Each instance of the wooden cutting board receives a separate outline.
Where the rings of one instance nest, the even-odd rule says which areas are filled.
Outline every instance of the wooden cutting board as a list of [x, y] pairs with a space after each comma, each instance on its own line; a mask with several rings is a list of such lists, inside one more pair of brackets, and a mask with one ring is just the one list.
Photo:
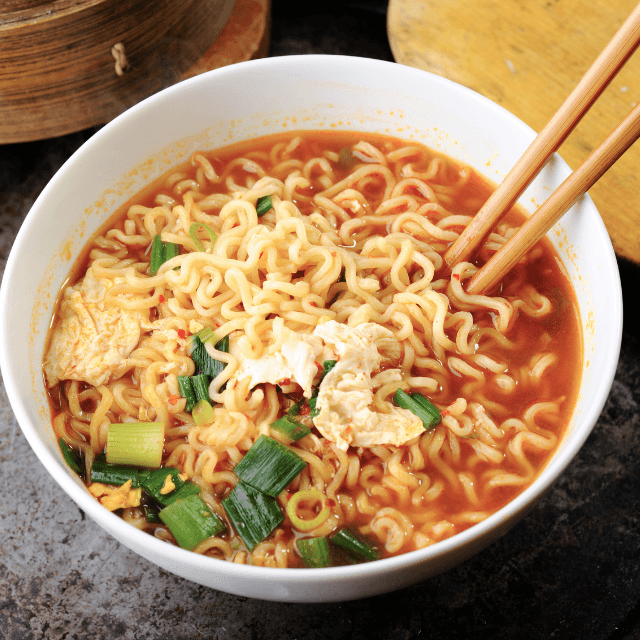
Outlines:
[[[500, 0], [389, 0], [387, 29], [391, 48], [396, 62], [429, 71], [458, 82], [484, 95], [507, 109], [537, 131], [542, 129], [635, 6], [636, 0]], [[608, 229], [616, 254], [640, 264], [640, 140], [589, 191]], [[636, 52], [559, 150], [560, 154], [572, 168], [576, 168], [634, 106], [640, 99], [640, 50]]]

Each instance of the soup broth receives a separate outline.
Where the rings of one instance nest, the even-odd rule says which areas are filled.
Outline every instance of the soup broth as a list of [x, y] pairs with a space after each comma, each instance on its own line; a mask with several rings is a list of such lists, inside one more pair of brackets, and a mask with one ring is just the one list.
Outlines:
[[[473, 170], [416, 143], [373, 134], [300, 131], [245, 142], [215, 151], [202, 151], [149, 186], [113, 216], [88, 245], [60, 296], [44, 359], [44, 371], [51, 398], [53, 427], [65, 452], [97, 500], [132, 524], [163, 540], [229, 561], [281, 567], [324, 566], [391, 556], [432, 545], [486, 519], [529, 486], [555, 451], [575, 406], [583, 343], [576, 300], [557, 254], [546, 239], [537, 244], [491, 296], [466, 295], [464, 284], [518, 227], [524, 215], [515, 208], [494, 229], [473, 263], [462, 263], [445, 275], [441, 258], [494, 188]], [[150, 464], [144, 463], [128, 480], [110, 481], [97, 470], [110, 465], [112, 425], [161, 423], [161, 469], [176, 469], [157, 494], [147, 491]], [[194, 500], [220, 527], [185, 541], [167, 510]], [[256, 480], [252, 458], [270, 446], [278, 460], [292, 460], [292, 478]], [[270, 514], [254, 534], [248, 509], [258, 501]], [[188, 398], [197, 380], [205, 383], [205, 397]], [[433, 415], [432, 423], [414, 406], [426, 404]]]

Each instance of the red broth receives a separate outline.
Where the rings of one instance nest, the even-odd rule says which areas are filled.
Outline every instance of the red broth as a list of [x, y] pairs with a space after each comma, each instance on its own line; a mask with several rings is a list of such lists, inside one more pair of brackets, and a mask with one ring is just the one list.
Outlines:
[[[441, 256], [494, 188], [482, 176], [417, 143], [371, 134], [303, 131], [270, 136], [199, 154], [153, 183], [114, 214], [90, 242], [68, 279], [79, 288], [90, 267], [103, 296], [90, 308], [99, 320], [110, 310], [105, 326], [117, 326], [120, 304], [135, 307], [127, 321], [143, 327], [132, 349], [121, 348], [103, 379], [87, 380], [90, 368], [67, 357], [84, 339], [76, 333], [65, 344], [65, 320], [75, 313], [69, 290], [61, 294], [45, 358], [45, 378], [49, 381], [54, 429], [89, 468], [106, 447], [110, 422], [164, 421], [165, 430], [163, 461], [199, 487], [200, 497], [224, 525], [224, 532], [203, 539], [193, 550], [227, 560], [279, 567], [305, 566], [297, 541], [306, 538], [328, 538], [345, 527], [368, 543], [379, 557], [405, 553], [454, 535], [495, 513], [533, 482], [555, 451], [574, 410], [581, 371], [582, 337], [577, 303], [566, 274], [550, 242], [542, 240], [506, 278], [492, 298], [468, 298], [462, 285], [518, 225], [524, 215], [515, 208], [491, 235], [473, 265], [460, 265], [448, 279], [440, 275]], [[196, 373], [190, 354], [191, 335], [206, 326], [230, 339], [236, 360], [273, 350], [284, 327], [300, 338], [327, 321], [356, 326], [379, 324], [400, 346], [371, 373], [373, 421], [396, 410], [394, 395], [398, 388], [427, 397], [441, 411], [441, 422], [405, 442], [338, 445], [333, 430], [349, 440], [360, 427], [334, 420], [330, 437], [317, 426], [300, 383], [291, 377], [261, 383], [224, 374], [210, 384], [214, 423], [197, 426], [180, 393], [176, 378]], [[307, 465], [275, 499], [283, 521], [260, 541], [251, 544], [239, 534], [225, 504], [238, 482], [233, 470], [262, 433], [300, 455]], [[144, 506], [158, 510], [154, 500], [141, 491], [140, 504], [118, 506], [115, 486], [87, 481], [96, 498], [131, 523], [168, 542], [177, 543], [166, 524], [146, 521]], [[149, 277], [149, 249], [154, 234], [180, 246], [176, 266]], [[294, 443], [268, 427], [298, 403], [296, 420], [310, 428], [310, 434]], [[363, 561], [329, 542], [330, 563]], [[310, 491], [322, 497], [302, 500], [292, 518], [287, 505], [298, 492]], [[266, 193], [276, 207], [256, 219], [255, 206]], [[203, 252], [199, 252], [189, 232], [194, 224]], [[310, 531], [303, 523], [315, 517], [322, 521]], [[213, 249], [205, 224], [218, 236]]]

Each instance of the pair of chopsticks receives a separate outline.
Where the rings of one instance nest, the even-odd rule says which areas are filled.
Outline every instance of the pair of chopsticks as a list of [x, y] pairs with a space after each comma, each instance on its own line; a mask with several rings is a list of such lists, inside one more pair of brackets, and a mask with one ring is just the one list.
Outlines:
[[[640, 43], [640, 4], [638, 4], [556, 113], [523, 154], [464, 231], [449, 249], [444, 258], [446, 268], [450, 270], [456, 264], [469, 259], [497, 222], [510, 208], [543, 167], [551, 155], [556, 151], [625, 63]], [[489, 292], [520, 259], [609, 168], [615, 163], [640, 135], [640, 103], [631, 112], [492, 257], [470, 280], [466, 288], [469, 295]]]

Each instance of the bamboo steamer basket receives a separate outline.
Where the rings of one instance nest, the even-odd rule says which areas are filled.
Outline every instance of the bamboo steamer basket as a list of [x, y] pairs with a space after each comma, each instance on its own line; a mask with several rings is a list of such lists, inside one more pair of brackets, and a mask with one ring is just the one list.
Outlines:
[[[235, 62], [255, 54], [265, 39], [267, 0], [107, 0], [7, 0], [0, 9], [0, 143], [24, 142], [62, 135], [105, 123], [140, 100], [184, 78], [221, 65]], [[216, 39], [227, 26], [231, 28], [223, 51], [215, 47]], [[242, 33], [235, 33], [238, 23], [248, 28], [249, 42], [242, 42]], [[234, 25], [228, 24], [236, 8]]]

